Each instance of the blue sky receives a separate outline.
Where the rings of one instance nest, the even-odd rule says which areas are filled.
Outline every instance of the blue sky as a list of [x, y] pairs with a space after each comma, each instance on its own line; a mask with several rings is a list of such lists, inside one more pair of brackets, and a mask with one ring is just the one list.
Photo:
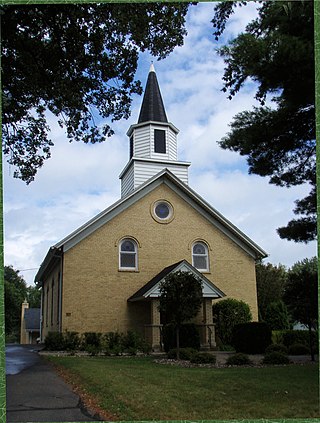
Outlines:
[[[230, 101], [225, 93], [221, 92], [224, 63], [215, 51], [219, 45], [213, 40], [211, 22], [214, 3], [202, 3], [190, 8], [187, 19], [188, 34], [182, 47], [177, 47], [169, 57], [159, 62], [147, 54], [141, 55], [136, 77], [145, 85], [150, 64], [153, 59], [168, 118], [180, 131], [178, 138], [178, 159], [190, 162], [189, 185], [208, 202], [267, 252], [270, 256], [264, 261], [276, 264], [281, 263], [289, 267], [298, 260], [316, 255], [316, 243], [300, 244], [279, 239], [276, 228], [286, 225], [294, 216], [292, 210], [296, 199], [304, 197], [309, 191], [308, 187], [302, 186], [287, 189], [270, 185], [267, 178], [262, 178], [255, 175], [248, 175], [246, 161], [236, 153], [222, 150], [216, 143], [228, 132], [228, 125], [236, 113], [251, 109], [256, 103], [254, 99], [254, 84], [249, 82], [244, 89]], [[3, 172], [4, 182], [5, 262], [21, 272], [28, 284], [32, 283], [37, 270], [50, 247], [105, 208], [120, 198], [120, 182], [118, 177], [128, 160], [129, 148], [126, 133], [130, 125], [137, 122], [142, 97], [134, 96], [131, 118], [114, 123], [115, 135], [102, 144], [92, 145], [69, 143], [53, 117], [49, 117], [54, 145], [52, 156], [39, 171], [35, 181], [28, 186], [12, 177], [13, 171], [4, 160]], [[251, 4], [237, 10], [228, 23], [222, 43], [237, 35], [255, 15], [255, 5]]]

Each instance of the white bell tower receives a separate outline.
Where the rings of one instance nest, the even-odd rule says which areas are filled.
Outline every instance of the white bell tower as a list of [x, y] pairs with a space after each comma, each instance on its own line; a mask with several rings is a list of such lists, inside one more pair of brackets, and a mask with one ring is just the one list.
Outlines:
[[185, 183], [188, 184], [188, 168], [191, 164], [187, 162], [181, 162], [177, 160], [177, 135], [179, 131], [172, 123], [168, 122], [155, 71], [152, 63], [149, 73], [139, 117], [137, 124], [131, 125], [127, 133], [130, 141], [130, 154], [129, 161], [119, 176], [121, 180], [121, 198], [133, 192], [139, 186], [165, 168], [169, 170]]

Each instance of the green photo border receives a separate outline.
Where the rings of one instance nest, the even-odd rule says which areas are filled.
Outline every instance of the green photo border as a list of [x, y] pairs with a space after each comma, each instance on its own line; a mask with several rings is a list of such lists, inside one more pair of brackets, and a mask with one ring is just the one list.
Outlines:
[[[4, 236], [3, 217], [3, 190], [2, 167], [2, 154], [0, 160], [0, 332], [0, 411], [0, 423], [6, 423], [6, 394], [5, 371], [5, 356], [4, 303], [4, 274], [3, 270], [4, 266], [4, 249], [3, 240]], [[320, 149], [319, 145], [320, 135], [320, 0], [314, 0], [315, 44], [315, 59], [316, 109], [316, 129], [317, 149], [317, 211], [319, 215], [320, 209]], [[241, 420], [241, 423], [304, 423], [302, 422], [316, 423], [320, 423], [320, 410], [319, 413], [319, 418], [301, 419], [271, 419]], [[42, 4], [47, 1], [18, 0], [0, 0], [0, 5], [17, 4]], [[61, 3], [94, 3], [97, 1], [91, 0], [53, 0], [52, 3], [60, 4]], [[226, 423], [231, 421], [214, 420], [204, 421], [207, 423]], [[115, 1], [111, 1], [100, 0], [100, 2], [109, 2], [124, 3], [129, 2], [123, 0]], [[186, 423], [189, 421], [173, 421], [170, 423]], [[320, 272], [318, 272], [318, 286], [320, 286]], [[2, 103], [1, 88], [0, 90], [0, 108]], [[320, 224], [318, 219], [318, 233], [320, 233]], [[318, 243], [318, 257], [320, 257], [320, 248]], [[0, 25], [1, 23], [1, 9], [0, 11]], [[319, 303], [320, 305], [320, 297], [318, 293]], [[240, 420], [232, 420], [235, 423]], [[153, 0], [143, 0], [149, 2]], [[141, 423], [137, 421], [133, 423]], [[154, 421], [153, 423], [159, 423]]]

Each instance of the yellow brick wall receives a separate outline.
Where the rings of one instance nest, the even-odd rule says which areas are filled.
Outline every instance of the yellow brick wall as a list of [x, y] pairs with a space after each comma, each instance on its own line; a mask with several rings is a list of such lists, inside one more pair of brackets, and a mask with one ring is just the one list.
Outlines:
[[[257, 319], [257, 308], [254, 260], [239, 247], [211, 224], [173, 191], [165, 185], [161, 185], [135, 204], [66, 252], [64, 256], [62, 329], [80, 332], [91, 331], [102, 332], [131, 329], [132, 316], [137, 319], [134, 329], [138, 329], [151, 322], [150, 304], [128, 304], [127, 299], [165, 267], [183, 259], [192, 262], [191, 251], [192, 242], [197, 239], [203, 239], [209, 246], [210, 273], [204, 274], [229, 297], [241, 299], [249, 304], [254, 318]], [[127, 236], [134, 237], [139, 241], [138, 256], [138, 272], [119, 271], [118, 241]], [[160, 224], [153, 219], [150, 212], [153, 202], [163, 198], [174, 206], [174, 219], [168, 224]]]

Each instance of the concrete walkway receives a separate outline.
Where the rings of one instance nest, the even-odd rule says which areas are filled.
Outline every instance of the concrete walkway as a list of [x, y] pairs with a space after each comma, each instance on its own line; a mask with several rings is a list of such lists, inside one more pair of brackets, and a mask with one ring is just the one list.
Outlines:
[[49, 364], [34, 351], [32, 351], [32, 346], [27, 347], [23, 346], [16, 346], [20, 349], [20, 353], [15, 349], [15, 354], [20, 360], [20, 366], [22, 358], [27, 356], [29, 365], [20, 372], [13, 374], [7, 374], [6, 379], [7, 409], [7, 422], [72, 422], [97, 421], [84, 410], [78, 396], [72, 392], [70, 388], [54, 371], [50, 364]]

